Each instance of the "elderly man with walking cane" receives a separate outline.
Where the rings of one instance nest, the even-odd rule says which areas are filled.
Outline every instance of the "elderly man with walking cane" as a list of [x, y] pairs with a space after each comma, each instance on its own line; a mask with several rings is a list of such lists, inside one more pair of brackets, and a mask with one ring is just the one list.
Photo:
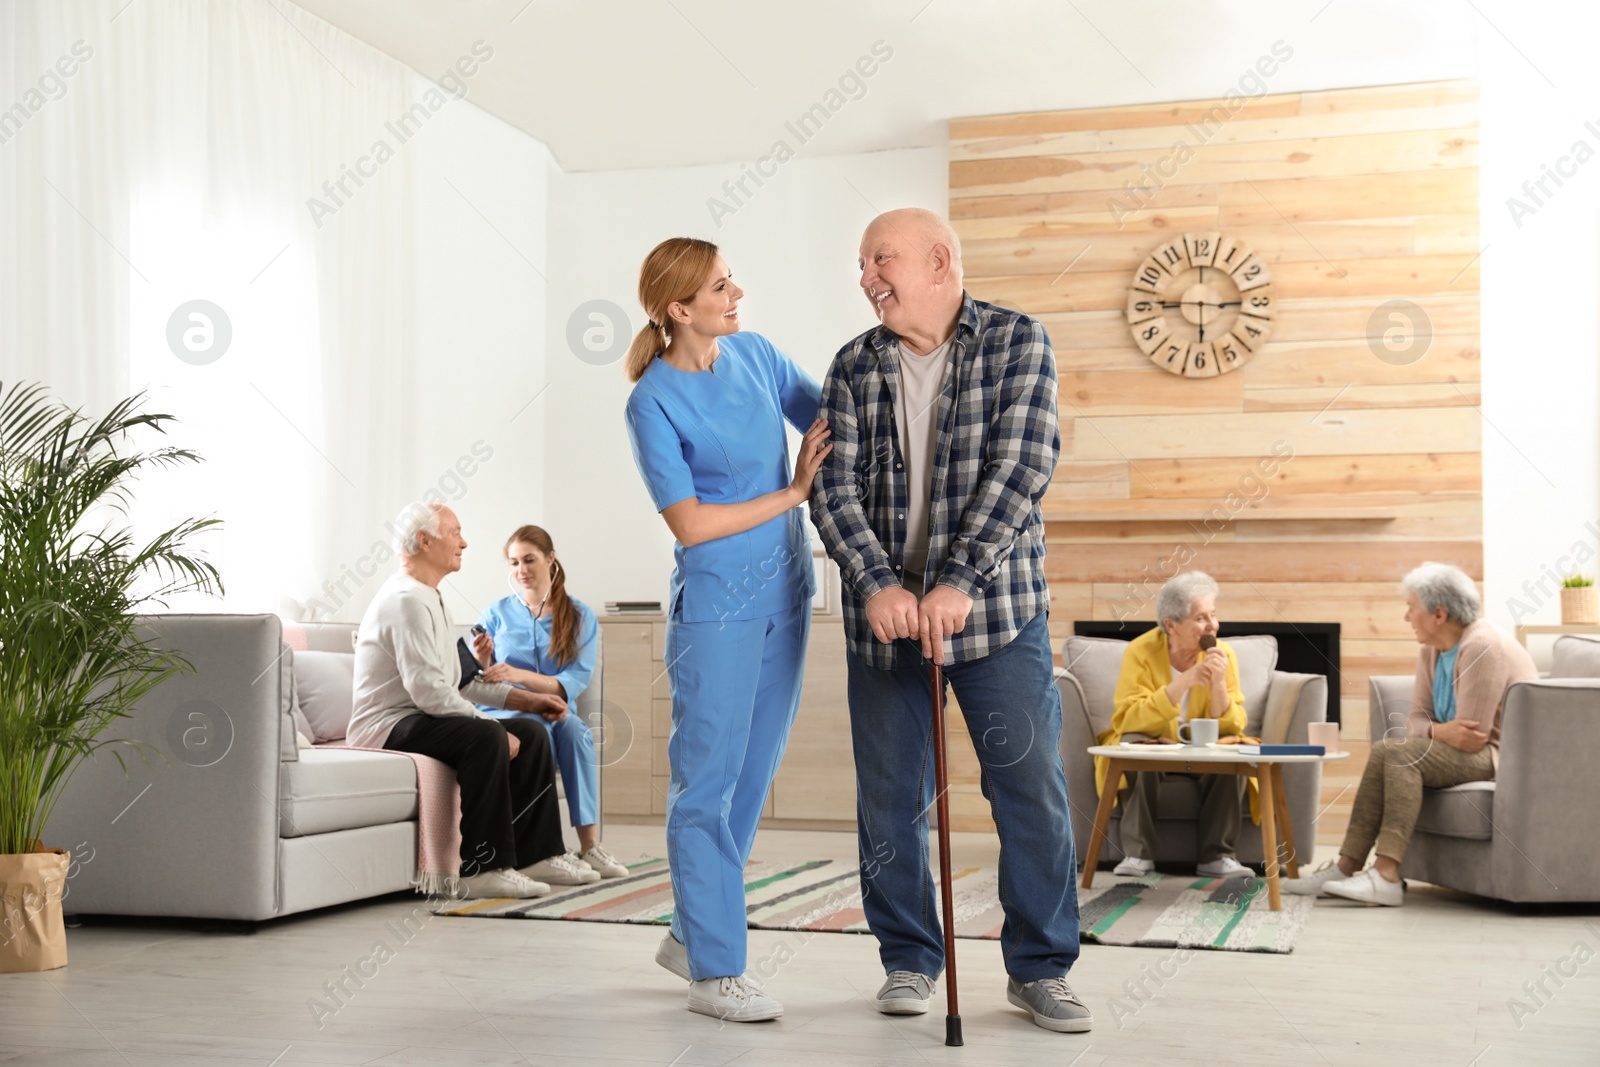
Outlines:
[[[823, 387], [821, 414], [834, 432], [812, 496], [813, 518], [823, 542], [842, 572], [865, 912], [887, 974], [874, 1005], [885, 1014], [925, 1014], [946, 959], [927, 853], [928, 810], [936, 803], [934, 765], [943, 750], [932, 726], [947, 678], [958, 700], [983, 771], [982, 786], [1000, 835], [1001, 937], [1009, 1000], [1047, 1030], [1089, 1031], [1093, 1017], [1065, 980], [1080, 951], [1074, 851], [1060, 748], [1061, 717], [1049, 640], [1044, 525], [1040, 504], [1058, 458], [1057, 381], [1050, 343], [1040, 323], [1024, 315], [973, 299], [963, 290], [959, 241], [943, 218], [922, 209], [900, 209], [873, 219], [860, 242], [860, 285], [881, 323], [840, 350]], [[959, 1018], [951, 995], [949, 1043], [959, 1043]], [[946, 934], [953, 933], [946, 878]]]

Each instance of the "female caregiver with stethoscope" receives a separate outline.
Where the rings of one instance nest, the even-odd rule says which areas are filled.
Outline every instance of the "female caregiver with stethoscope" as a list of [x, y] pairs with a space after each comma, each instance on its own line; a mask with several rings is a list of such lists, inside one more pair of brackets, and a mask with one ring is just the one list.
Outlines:
[[[818, 383], [760, 335], [741, 332], [736, 308], [743, 295], [716, 246], [703, 240], [674, 237], [653, 249], [640, 270], [639, 299], [650, 321], [634, 340], [627, 356], [627, 374], [636, 383], [626, 406], [626, 420], [637, 466], [655, 505], [677, 541], [669, 594], [665, 653], [672, 695], [667, 836], [674, 897], [673, 927], [658, 949], [656, 962], [689, 981], [689, 1010], [739, 1022], [779, 1017], [783, 1007], [745, 978], [747, 931], [744, 874], [761, 814], [798, 707], [814, 588], [809, 540], [801, 512], [820, 464], [830, 450], [827, 425], [817, 419], [821, 392]], [[791, 480], [784, 420], [805, 434]]]

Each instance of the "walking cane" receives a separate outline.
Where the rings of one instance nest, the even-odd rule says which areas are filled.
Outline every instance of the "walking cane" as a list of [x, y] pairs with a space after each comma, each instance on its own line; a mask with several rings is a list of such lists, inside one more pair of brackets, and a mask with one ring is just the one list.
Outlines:
[[955, 947], [955, 920], [953, 911], [948, 806], [944, 698], [944, 681], [940, 665], [930, 660], [933, 700], [933, 717], [937, 826], [947, 990], [946, 1046], [963, 1046], [961, 1019], [959, 1015]]

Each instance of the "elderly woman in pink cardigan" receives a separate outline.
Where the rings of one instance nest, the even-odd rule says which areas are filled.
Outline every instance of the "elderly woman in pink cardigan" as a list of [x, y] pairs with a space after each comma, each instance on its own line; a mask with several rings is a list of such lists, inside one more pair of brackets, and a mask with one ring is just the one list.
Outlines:
[[[1421, 645], [1406, 736], [1375, 739], [1353, 806], [1350, 822], [1336, 865], [1332, 860], [1310, 875], [1283, 883], [1285, 892], [1307, 895], [1324, 894], [1371, 904], [1398, 906], [1403, 898], [1399, 870], [1421, 807], [1424, 789], [1494, 779], [1500, 735], [1500, 715], [1509, 683], [1537, 678], [1537, 670], [1525, 649], [1483, 621], [1476, 586], [1464, 572], [1449, 565], [1429, 562], [1417, 567], [1401, 581], [1407, 604], [1406, 618]], [[1377, 853], [1372, 867], [1363, 869], [1374, 845]]]

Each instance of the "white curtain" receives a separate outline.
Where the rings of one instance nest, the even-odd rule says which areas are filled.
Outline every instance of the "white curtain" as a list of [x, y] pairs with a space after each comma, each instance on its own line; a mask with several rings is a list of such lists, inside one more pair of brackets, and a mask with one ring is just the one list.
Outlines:
[[[413, 72], [281, 0], [7, 0], [0, 8], [0, 122], [0, 381], [43, 380], [57, 396], [95, 412], [136, 389], [152, 393], [148, 408], [178, 416], [171, 442], [197, 449], [206, 463], [140, 484], [135, 518], [142, 527], [193, 514], [217, 514], [226, 526], [202, 542], [228, 580], [228, 609], [302, 614], [314, 599], [349, 601], [326, 588], [373, 543], [374, 520], [408, 497], [402, 423], [418, 406], [405, 390], [414, 358], [411, 299], [415, 230], [406, 215], [416, 179], [416, 159], [388, 129], [433, 86]], [[379, 163], [370, 156], [380, 139], [396, 150]], [[226, 351], [209, 363], [224, 332], [232, 334]]]

